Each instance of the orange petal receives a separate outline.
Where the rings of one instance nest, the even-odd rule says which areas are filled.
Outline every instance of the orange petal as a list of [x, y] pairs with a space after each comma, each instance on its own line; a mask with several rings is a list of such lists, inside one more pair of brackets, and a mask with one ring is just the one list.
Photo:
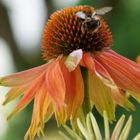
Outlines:
[[81, 105], [82, 105], [84, 96], [84, 85], [82, 76], [81, 71], [79, 65], [74, 71], [70, 72], [66, 69], [68, 68], [63, 68], [63, 70], [66, 86], [66, 95], [67, 113], [74, 119], [77, 115]]
[[93, 57], [95, 56], [89, 53], [84, 53], [83, 57], [82, 62], [87, 69], [94, 74], [95, 74], [107, 85], [112, 87], [116, 87], [116, 86], [110, 75], [106, 69]]
[[[30, 137], [30, 139], [34, 139], [35, 136], [38, 135], [42, 132], [45, 125], [44, 124], [45, 123], [45, 119], [44, 119], [44, 109], [47, 108], [47, 110], [45, 110], [45, 111], [48, 111], [48, 108], [50, 104], [50, 101], [48, 97], [47, 90], [46, 88], [45, 82], [41, 85], [41, 88], [37, 92], [35, 96], [35, 99], [34, 99], [34, 110], [33, 111], [32, 121], [30, 126], [25, 136], [25, 139], [28, 139], [28, 135]], [[47, 106], [45, 106], [45, 108], [44, 108], [44, 105], [47, 105]], [[46, 100], [46, 97], [47, 97], [47, 100]], [[46, 102], [46, 103], [45, 102]]]
[[111, 76], [112, 78], [118, 86], [122, 89], [133, 91], [137, 93], [140, 93], [140, 65], [139, 65], [132, 61], [118, 54], [111, 50], [107, 50], [109, 51], [105, 51], [99, 54], [95, 55], [95, 59], [102, 64]]
[[[84, 97], [84, 84], [81, 72], [80, 67], [77, 67], [73, 72], [71, 78], [72, 76], [71, 83], [74, 83], [70, 85], [73, 86], [75, 85], [75, 89], [74, 91], [75, 95], [73, 100], [69, 101], [72, 102], [73, 102], [72, 111], [72, 118], [75, 118], [78, 113], [79, 110], [81, 105], [82, 105]], [[66, 89], [69, 90], [69, 87]]]
[[[52, 105], [50, 97], [49, 98], [48, 92], [47, 92], [44, 98], [44, 101], [42, 106], [41, 117], [43, 122], [47, 122], [50, 118], [52, 115], [54, 111]], [[46, 85], [46, 84], [45, 83], [45, 85]]]
[[50, 63], [46, 72], [46, 84], [48, 92], [48, 93], [50, 96], [52, 100], [53, 100], [57, 107], [62, 107], [64, 105], [65, 93], [66, 89], [65, 88], [65, 82], [64, 80], [62, 71], [60, 65], [60, 58], [59, 58], [53, 62], [51, 64]]
[[88, 78], [89, 80], [89, 94], [92, 101], [95, 105], [96, 109], [100, 112], [99, 113], [103, 115], [104, 110], [105, 111], [107, 112], [107, 117], [108, 115], [109, 120], [113, 120], [115, 116], [115, 105], [112, 98], [112, 93], [111, 88], [105, 85], [100, 79], [100, 78], [93, 74], [89, 72]]
[[5, 86], [10, 86], [8, 87], [14, 86], [18, 86], [22, 85], [21, 86], [25, 84], [27, 84], [33, 80], [38, 76], [46, 69], [48, 64], [43, 64], [45, 65], [42, 65], [38, 67], [33, 68], [28, 70], [17, 73], [7, 76], [0, 78], [0, 85]]
[[95, 68], [95, 63], [91, 53], [84, 53], [83, 56], [82, 61], [82, 65], [86, 67], [90, 72], [95, 73], [96, 73]]
[[66, 106], [64, 106], [61, 110], [55, 109], [55, 114], [57, 121], [58, 125], [63, 124], [64, 124], [66, 120], [70, 119], [74, 120], [77, 116], [79, 112], [80, 107], [82, 104], [84, 96], [84, 86], [82, 77], [80, 67], [78, 66], [74, 71], [70, 72], [69, 71], [64, 64], [65, 59], [64, 61], [61, 61], [61, 66], [65, 82], [66, 88], [65, 100]]
[[[41, 122], [43, 123], [43, 116], [40, 115], [43, 113], [43, 106], [46, 96], [49, 96], [45, 94], [47, 94], [47, 89], [45, 84], [45, 80], [44, 83], [43, 82], [39, 90], [36, 92], [34, 100], [34, 114], [36, 118], [36, 120], [38, 123]], [[48, 103], [50, 103], [50, 102], [48, 99], [47, 102]], [[49, 105], [49, 104], [46, 106], [48, 107]]]
[[13, 111], [8, 117], [9, 120], [13, 115], [24, 107], [31, 102], [31, 101], [35, 95], [36, 93], [40, 88], [42, 84], [45, 80], [45, 73], [41, 74], [43, 75], [40, 75], [37, 79], [32, 82], [29, 88], [24, 95], [18, 104]]
[[53, 106], [54, 108], [53, 109], [55, 113], [55, 117], [57, 121], [57, 125], [60, 126], [60, 125], [64, 125], [68, 117], [67, 116], [65, 106], [60, 108], [59, 110], [57, 107]]
[[3, 104], [4, 105], [8, 103], [18, 97], [22, 95], [23, 95], [27, 88], [28, 87], [15, 87], [11, 89], [10, 90], [6, 95], [6, 98]]
[[105, 84], [108, 86], [110, 86], [112, 88], [116, 88], [116, 85], [111, 77], [111, 76], [105, 68], [95, 59], [94, 60], [95, 64], [96, 74], [104, 83]]

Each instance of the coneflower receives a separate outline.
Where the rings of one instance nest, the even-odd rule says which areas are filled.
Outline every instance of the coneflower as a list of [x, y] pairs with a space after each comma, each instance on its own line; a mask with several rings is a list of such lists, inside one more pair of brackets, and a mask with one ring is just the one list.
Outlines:
[[17, 112], [22, 109], [34, 99], [34, 106], [31, 124], [25, 138], [31, 140], [38, 134], [43, 131], [44, 125], [50, 118], [54, 114], [58, 124], [63, 124], [68, 120], [72, 120], [73, 123], [80, 114], [80, 109], [82, 108], [85, 115], [95, 106], [101, 115], [105, 110], [110, 121], [114, 119], [115, 115], [115, 108], [117, 104], [127, 109], [134, 109], [134, 106], [129, 101], [126, 94], [127, 92], [135, 98], [140, 97], [140, 65], [116, 53], [111, 49], [112, 43], [112, 35], [107, 25], [102, 16], [111, 9], [109, 7], [97, 10], [89, 6], [79, 6], [75, 7], [67, 8], [59, 10], [52, 14], [45, 27], [43, 35], [42, 48], [43, 58], [48, 62], [41, 66], [0, 78], [0, 85], [3, 86], [11, 87], [10, 91], [7, 94], [4, 104], [6, 104], [17, 97], [23, 96], [13, 111], [9, 116], [8, 119], [12, 117]]

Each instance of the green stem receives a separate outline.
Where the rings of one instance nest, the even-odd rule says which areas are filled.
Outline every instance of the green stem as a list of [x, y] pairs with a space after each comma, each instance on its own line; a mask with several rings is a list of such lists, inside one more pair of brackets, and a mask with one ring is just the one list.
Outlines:
[[85, 119], [87, 115], [91, 110], [90, 100], [88, 88], [88, 72], [86, 68], [81, 67], [82, 74], [84, 83], [84, 100], [82, 106], [82, 110], [84, 117]]

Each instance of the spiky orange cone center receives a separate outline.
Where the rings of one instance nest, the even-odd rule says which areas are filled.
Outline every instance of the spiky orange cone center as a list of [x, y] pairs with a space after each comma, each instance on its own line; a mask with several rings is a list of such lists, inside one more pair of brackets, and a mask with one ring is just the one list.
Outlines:
[[110, 31], [108, 28], [108, 26], [102, 17], [100, 17], [101, 23], [101, 25], [97, 31], [92, 33], [86, 32], [82, 32], [81, 28], [83, 20], [82, 22], [76, 15], [77, 12], [82, 11], [91, 16], [92, 13], [94, 9], [92, 7], [86, 6], [78, 6], [76, 7], [66, 8], [62, 10], [60, 10], [52, 14], [51, 18], [48, 21], [47, 25], [45, 26], [42, 43], [43, 56], [45, 60], [47, 60], [58, 57], [60, 54], [66, 55], [70, 54], [73, 50], [81, 49], [86, 52], [90, 51], [91, 52], [97, 51], [103, 49], [101, 48], [106, 48], [111, 46], [112, 44], [112, 36]]

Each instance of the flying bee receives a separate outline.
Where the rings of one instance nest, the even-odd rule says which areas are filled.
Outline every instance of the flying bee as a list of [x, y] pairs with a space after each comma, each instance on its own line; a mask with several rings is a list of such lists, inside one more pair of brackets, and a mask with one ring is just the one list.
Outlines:
[[96, 32], [101, 25], [101, 22], [99, 16], [105, 15], [107, 13], [112, 10], [112, 7], [105, 7], [103, 8], [97, 9], [95, 10], [91, 9], [92, 13], [90, 16], [85, 13], [82, 11], [80, 11], [75, 14], [78, 18], [82, 20], [82, 24], [81, 29], [84, 34], [86, 31], [90, 33]]

